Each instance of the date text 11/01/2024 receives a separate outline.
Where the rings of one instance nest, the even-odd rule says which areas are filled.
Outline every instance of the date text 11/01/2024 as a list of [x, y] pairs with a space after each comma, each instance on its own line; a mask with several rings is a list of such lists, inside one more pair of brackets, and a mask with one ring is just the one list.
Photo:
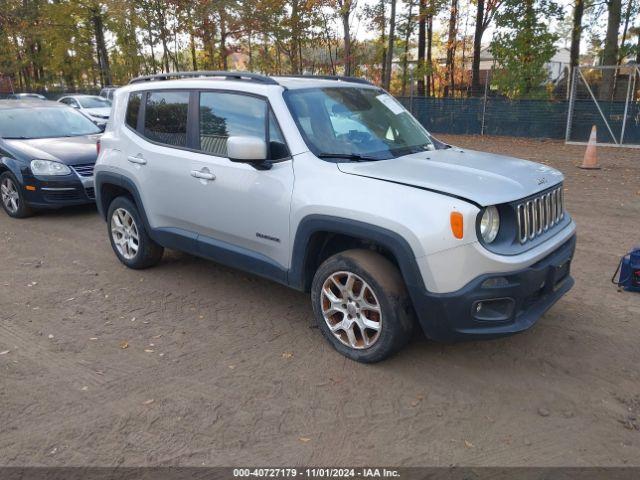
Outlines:
[[247, 477], [262, 478], [284, 478], [288, 477], [327, 478], [400, 478], [400, 472], [394, 469], [380, 468], [307, 468], [303, 469], [289, 468], [256, 468], [248, 469], [238, 468], [233, 470], [233, 476], [237, 478]]

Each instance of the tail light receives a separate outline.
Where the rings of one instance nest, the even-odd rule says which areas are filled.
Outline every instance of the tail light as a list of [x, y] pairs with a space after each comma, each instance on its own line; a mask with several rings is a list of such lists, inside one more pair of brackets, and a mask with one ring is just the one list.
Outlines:
[[96, 147], [97, 155], [101, 154], [100, 153], [101, 147], [101, 142], [99, 138], [96, 143]]

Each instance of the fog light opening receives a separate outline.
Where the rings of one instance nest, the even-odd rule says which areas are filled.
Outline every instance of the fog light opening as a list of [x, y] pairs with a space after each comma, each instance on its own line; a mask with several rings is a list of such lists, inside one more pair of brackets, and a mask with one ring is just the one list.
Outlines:
[[515, 300], [512, 298], [499, 298], [497, 299], [487, 299], [475, 302], [472, 309], [474, 319], [481, 321], [505, 321], [510, 320], [515, 308]]

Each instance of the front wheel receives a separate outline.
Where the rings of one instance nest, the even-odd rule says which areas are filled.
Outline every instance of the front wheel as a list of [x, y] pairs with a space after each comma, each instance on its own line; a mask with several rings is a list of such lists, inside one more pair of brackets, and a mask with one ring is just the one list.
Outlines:
[[108, 229], [110, 241], [115, 254], [123, 264], [130, 268], [141, 269], [153, 266], [160, 262], [164, 249], [150, 238], [135, 204], [128, 197], [117, 197], [110, 205], [108, 211]]
[[390, 261], [376, 252], [358, 249], [345, 251], [329, 258], [321, 265], [314, 277], [311, 290], [312, 304], [317, 325], [327, 339], [338, 352], [358, 362], [371, 363], [384, 360], [402, 348], [410, 338], [413, 330], [414, 322], [410, 301], [400, 272]]
[[3, 208], [8, 215], [15, 218], [24, 218], [32, 214], [32, 211], [25, 202], [22, 194], [20, 185], [13, 174], [9, 172], [4, 172], [0, 177], [0, 198]]

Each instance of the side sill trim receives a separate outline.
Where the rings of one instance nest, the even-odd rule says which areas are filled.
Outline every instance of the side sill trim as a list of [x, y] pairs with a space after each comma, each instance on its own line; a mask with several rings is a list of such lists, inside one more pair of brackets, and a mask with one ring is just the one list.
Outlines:
[[156, 242], [165, 247], [174, 249], [200, 257], [246, 272], [260, 276], [286, 285], [287, 271], [280, 265], [262, 254], [203, 235], [177, 228], [159, 228], [151, 231], [151, 236]]

